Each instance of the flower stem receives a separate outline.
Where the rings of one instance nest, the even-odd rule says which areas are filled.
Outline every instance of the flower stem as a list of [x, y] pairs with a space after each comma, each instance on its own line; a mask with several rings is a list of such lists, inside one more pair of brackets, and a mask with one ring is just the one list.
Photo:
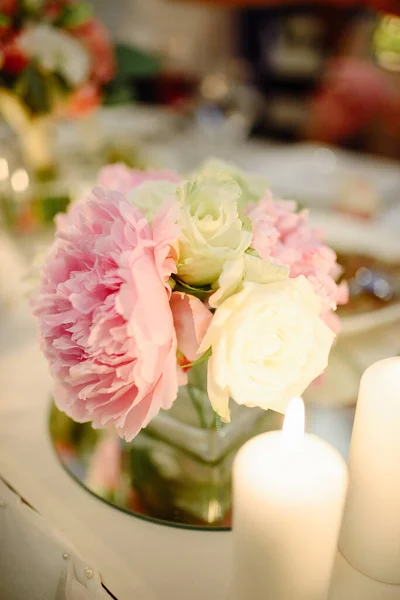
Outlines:
[[198, 415], [200, 424], [202, 429], [207, 429], [207, 423], [203, 408], [201, 402], [197, 399], [193, 389], [191, 387], [189, 390], [189, 395], [194, 408], [196, 411]]

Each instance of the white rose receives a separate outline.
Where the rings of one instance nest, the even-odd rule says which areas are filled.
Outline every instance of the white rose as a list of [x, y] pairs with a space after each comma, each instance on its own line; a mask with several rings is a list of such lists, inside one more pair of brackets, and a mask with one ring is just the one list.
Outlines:
[[24, 52], [31, 57], [36, 59], [41, 67], [45, 70], [51, 72], [60, 73], [71, 86], [76, 87], [88, 79], [91, 63], [90, 56], [82, 44], [71, 36], [58, 29], [53, 27], [48, 24], [38, 24], [30, 27], [25, 31], [21, 35], [18, 42]]
[[178, 191], [181, 206], [179, 223], [181, 228], [180, 247], [180, 261], [178, 265], [178, 277], [186, 283], [199, 286], [213, 283], [219, 278], [225, 262], [236, 259], [241, 256], [250, 245], [252, 237], [250, 220], [240, 217], [237, 202], [241, 194], [241, 190], [238, 184], [232, 180], [213, 178], [201, 177], [195, 181], [182, 184]]
[[200, 167], [198, 172], [203, 175], [209, 177], [230, 178], [237, 182], [241, 189], [240, 205], [244, 206], [251, 202], [258, 202], [268, 188], [268, 181], [263, 177], [254, 173], [245, 172], [235, 165], [216, 158], [210, 158]]
[[165, 200], [177, 198], [176, 197], [177, 184], [167, 180], [150, 180], [144, 182], [126, 194], [126, 196], [130, 203], [134, 205], [151, 221], [154, 217], [157, 211]]
[[335, 336], [320, 318], [320, 301], [306, 277], [300, 276], [296, 278], [268, 284], [245, 283], [243, 290], [227, 299], [216, 311], [210, 326], [199, 348], [199, 355], [211, 347], [212, 353], [208, 365], [208, 392], [212, 406], [225, 422], [230, 420], [229, 403], [230, 396], [239, 404], [284, 412], [291, 397], [302, 394], [311, 382], [324, 371], [327, 364], [330, 349]]

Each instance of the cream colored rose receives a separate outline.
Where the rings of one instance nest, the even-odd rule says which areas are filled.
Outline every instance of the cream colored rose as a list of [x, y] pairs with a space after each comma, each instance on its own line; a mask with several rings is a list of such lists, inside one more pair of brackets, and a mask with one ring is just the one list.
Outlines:
[[226, 300], [216, 311], [210, 326], [199, 348], [199, 355], [211, 347], [212, 351], [208, 366], [208, 392], [212, 406], [225, 422], [230, 420], [229, 402], [230, 396], [239, 404], [284, 412], [288, 402], [295, 395], [301, 395], [311, 382], [324, 371], [327, 364], [330, 349], [335, 336], [320, 318], [320, 302], [307, 279], [303, 275], [296, 278], [267, 284], [245, 283], [243, 289]]
[[252, 237], [250, 222], [245, 218], [240, 218], [237, 202], [241, 194], [241, 190], [238, 184], [232, 180], [213, 178], [201, 177], [193, 182], [185, 182], [178, 191], [181, 206], [179, 223], [181, 228], [180, 247], [180, 261], [178, 265], [178, 277], [186, 283], [197, 286], [210, 284], [216, 281], [219, 277], [226, 261], [231, 261], [241, 257], [250, 244]]

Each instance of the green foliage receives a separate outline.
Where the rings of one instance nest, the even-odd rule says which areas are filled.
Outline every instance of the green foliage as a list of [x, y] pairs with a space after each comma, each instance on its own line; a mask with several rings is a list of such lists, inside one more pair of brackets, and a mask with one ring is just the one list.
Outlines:
[[128, 103], [135, 99], [135, 94], [134, 90], [130, 84], [126, 82], [118, 82], [118, 80], [115, 80], [107, 86], [104, 91], [103, 100], [103, 104], [110, 106]]
[[51, 108], [51, 96], [49, 87], [45, 76], [40, 70], [36, 63], [33, 60], [22, 72], [19, 79], [16, 84], [15, 89], [16, 94], [20, 97], [21, 101], [25, 103], [29, 110], [34, 114], [41, 114], [49, 112]]
[[245, 252], [247, 254], [253, 256], [257, 258], [261, 258], [260, 254], [253, 248], [249, 247]]
[[212, 349], [210, 348], [205, 352], [197, 359], [191, 362], [184, 365], [186, 369], [187, 368], [193, 367], [201, 364], [208, 360], [212, 353]]
[[382, 18], [374, 36], [374, 43], [376, 51], [378, 55], [383, 52], [390, 52], [400, 57], [400, 18], [389, 15]]
[[36, 62], [32, 61], [22, 72], [14, 85], [14, 91], [33, 116], [42, 114], [46, 114], [51, 111], [55, 100], [65, 95], [70, 91], [70, 87], [62, 76], [57, 73], [46, 73], [42, 71]]
[[107, 105], [113, 105], [127, 103], [135, 99], [134, 80], [151, 78], [160, 72], [160, 62], [157, 58], [138, 49], [124, 44], [116, 44], [115, 48], [116, 62], [116, 74], [114, 80], [107, 85], [105, 89], [103, 102]]
[[56, 25], [63, 28], [72, 29], [81, 26], [93, 17], [93, 7], [87, 2], [79, 2], [77, 3], [71, 4], [64, 7], [62, 12], [60, 16], [56, 21]]
[[70, 202], [70, 198], [65, 195], [55, 195], [53, 196], [46, 196], [40, 199], [33, 203], [33, 209], [36, 216], [41, 223], [48, 224], [53, 222], [55, 216], [61, 212], [65, 212]]
[[9, 26], [11, 22], [10, 17], [4, 14], [0, 13], [0, 27], [4, 27], [5, 28]]
[[175, 279], [176, 283], [174, 291], [178, 291], [186, 293], [196, 297], [203, 301], [206, 300], [213, 290], [212, 290], [211, 286], [194, 287], [176, 278]]
[[116, 79], [120, 79], [147, 78], [154, 76], [160, 71], [160, 61], [156, 57], [151, 55], [136, 48], [123, 44], [116, 44], [115, 49], [117, 68]]

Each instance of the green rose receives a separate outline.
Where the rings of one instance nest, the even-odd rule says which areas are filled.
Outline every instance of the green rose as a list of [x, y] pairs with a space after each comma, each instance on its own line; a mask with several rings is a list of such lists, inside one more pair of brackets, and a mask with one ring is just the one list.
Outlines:
[[241, 257], [249, 246], [252, 238], [251, 223], [246, 217], [241, 217], [239, 212], [238, 201], [242, 194], [239, 184], [231, 179], [212, 176], [201, 176], [194, 181], [185, 182], [178, 190], [178, 194], [181, 206], [179, 223], [181, 228], [180, 247], [178, 269], [178, 277], [184, 282], [193, 286], [202, 286], [211, 284], [217, 280], [222, 272], [225, 263]]

